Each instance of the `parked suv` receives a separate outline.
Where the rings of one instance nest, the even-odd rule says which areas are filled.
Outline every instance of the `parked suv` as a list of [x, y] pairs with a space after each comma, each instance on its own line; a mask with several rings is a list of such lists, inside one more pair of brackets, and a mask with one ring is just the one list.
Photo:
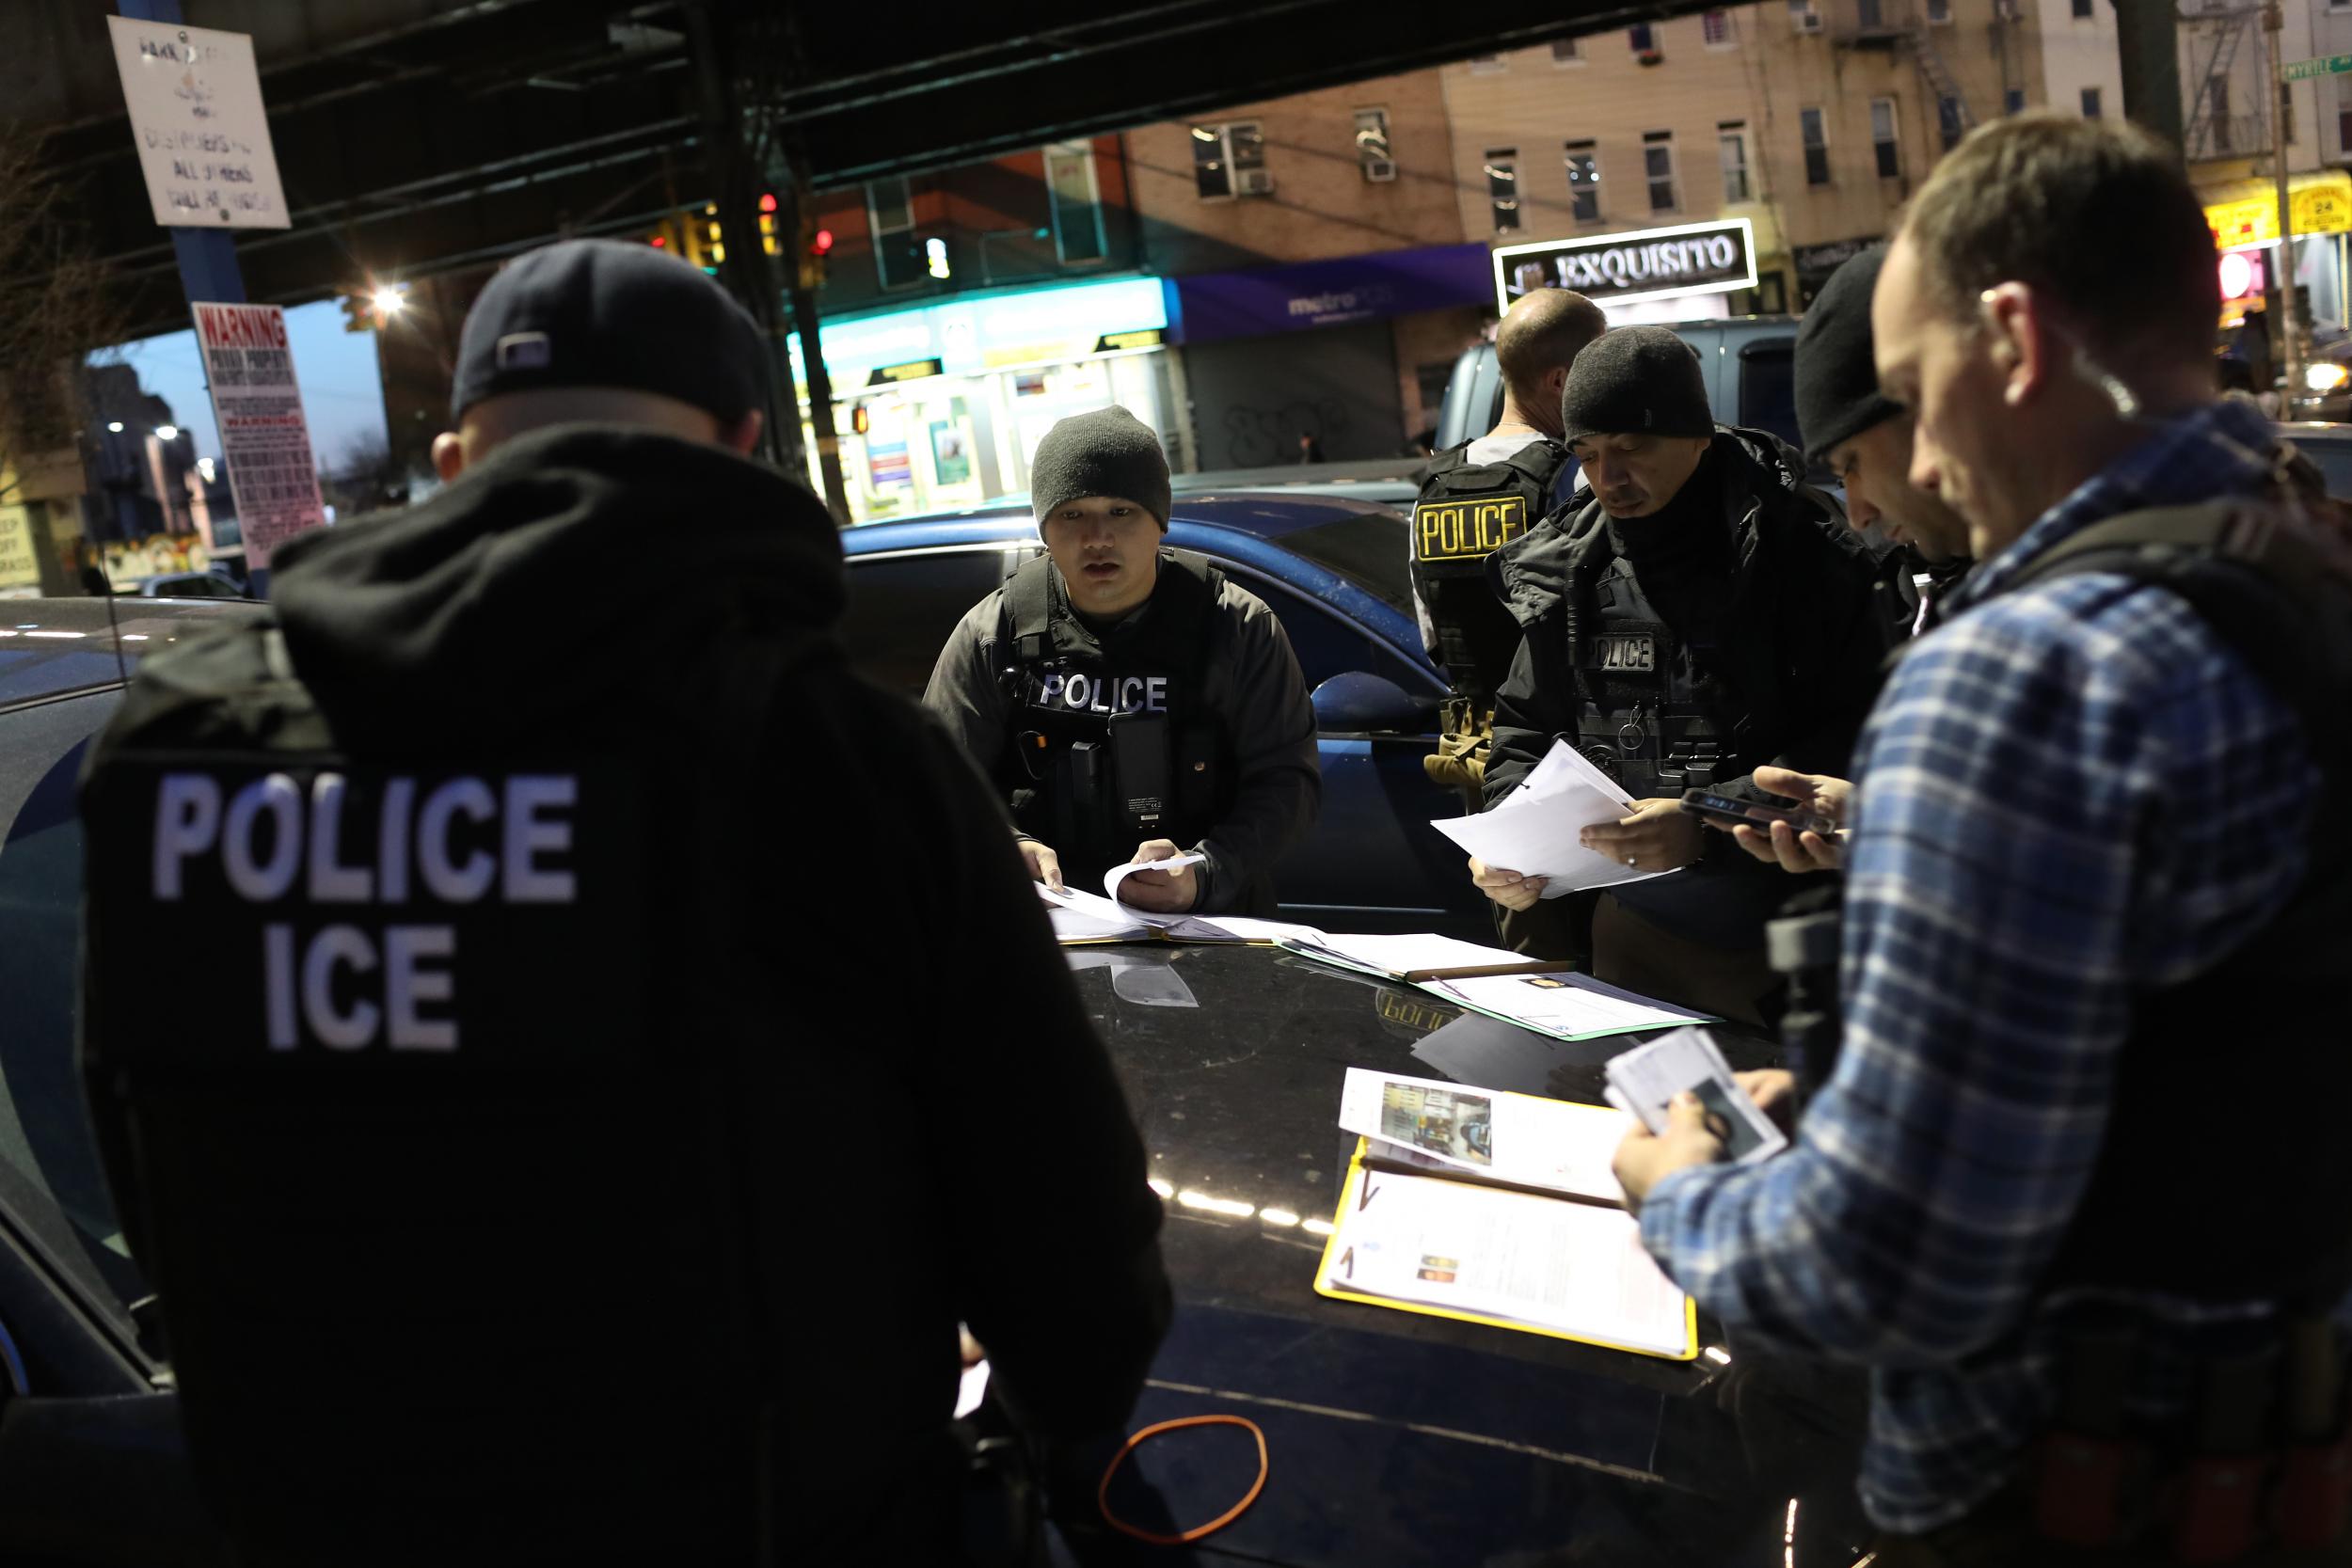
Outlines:
[[[1794, 316], [1780, 315], [1706, 320], [1677, 324], [1670, 328], [1698, 352], [1706, 376], [1710, 405], [1718, 421], [1766, 430], [1801, 450], [1793, 400], [1793, 352], [1798, 324]], [[1485, 435], [1497, 422], [1502, 404], [1502, 384], [1490, 341], [1465, 350], [1455, 362], [1438, 415], [1436, 446], [1440, 451]]]

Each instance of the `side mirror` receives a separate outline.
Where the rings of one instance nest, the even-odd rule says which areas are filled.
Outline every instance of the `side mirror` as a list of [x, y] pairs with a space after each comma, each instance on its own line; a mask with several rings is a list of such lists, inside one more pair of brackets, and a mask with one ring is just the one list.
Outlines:
[[1427, 731], [1435, 721], [1437, 699], [1411, 695], [1385, 677], [1361, 672], [1348, 672], [1331, 677], [1316, 688], [1311, 698], [1319, 729], [1345, 733], [1399, 732], [1419, 733]]

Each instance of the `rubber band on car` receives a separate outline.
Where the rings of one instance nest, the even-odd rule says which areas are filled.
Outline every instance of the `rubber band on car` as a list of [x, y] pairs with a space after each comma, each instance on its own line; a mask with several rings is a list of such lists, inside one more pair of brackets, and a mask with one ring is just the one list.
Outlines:
[[[1270, 1470], [1264, 1432], [1255, 1423], [1241, 1417], [1222, 1413], [1174, 1418], [1149, 1426], [1129, 1436], [1105, 1469], [1098, 1490], [1098, 1507], [1104, 1521], [1115, 1529], [1130, 1537], [1156, 1545], [1182, 1545], [1198, 1542], [1231, 1525], [1251, 1507], [1262, 1492]], [[1245, 1496], [1230, 1510], [1208, 1523], [1173, 1534], [1151, 1532], [1121, 1520], [1111, 1513], [1108, 1495], [1112, 1480], [1123, 1461], [1149, 1438], [1180, 1429], [1211, 1425], [1230, 1425], [1244, 1428], [1255, 1437], [1258, 1451], [1259, 1474]]]

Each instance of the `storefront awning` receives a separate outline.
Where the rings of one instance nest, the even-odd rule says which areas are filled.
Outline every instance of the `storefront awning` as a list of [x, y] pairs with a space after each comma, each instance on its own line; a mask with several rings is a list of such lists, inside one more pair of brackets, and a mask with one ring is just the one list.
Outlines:
[[1481, 242], [1363, 254], [1358, 256], [1173, 279], [1180, 341], [1198, 342], [1332, 325], [1486, 302], [1490, 294], [1488, 247]]
[[[2271, 180], [2244, 180], [2201, 188], [2200, 197], [2217, 248], [2224, 251], [2275, 244], [2279, 237], [2276, 186]], [[2296, 235], [2352, 232], [2352, 174], [2339, 168], [2291, 176], [2289, 211]]]

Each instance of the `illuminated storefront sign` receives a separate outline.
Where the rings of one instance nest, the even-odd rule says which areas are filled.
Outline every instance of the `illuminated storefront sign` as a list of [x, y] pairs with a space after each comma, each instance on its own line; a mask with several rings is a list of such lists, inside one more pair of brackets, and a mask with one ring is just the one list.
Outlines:
[[[963, 296], [885, 314], [823, 323], [821, 335], [827, 369], [838, 396], [922, 376], [972, 375], [1008, 368], [1069, 362], [1098, 355], [1157, 347], [1168, 324], [1162, 281], [1149, 277], [1119, 278], [1005, 294]], [[796, 384], [805, 396], [805, 374], [798, 333], [787, 339]]]
[[[2270, 181], [2248, 181], [2200, 193], [2213, 199], [2203, 208], [2207, 223], [2213, 231], [2217, 247], [2223, 251], [2275, 244], [2279, 237], [2276, 188]], [[2339, 169], [2291, 177], [2289, 203], [2294, 230], [2297, 237], [2352, 232], [2352, 175]]]
[[1721, 293], [1756, 286], [1757, 278], [1752, 220], [1738, 218], [1701, 224], [1499, 247], [1492, 253], [1496, 296], [1501, 310], [1532, 291], [1547, 287], [1569, 288], [1600, 302]]

